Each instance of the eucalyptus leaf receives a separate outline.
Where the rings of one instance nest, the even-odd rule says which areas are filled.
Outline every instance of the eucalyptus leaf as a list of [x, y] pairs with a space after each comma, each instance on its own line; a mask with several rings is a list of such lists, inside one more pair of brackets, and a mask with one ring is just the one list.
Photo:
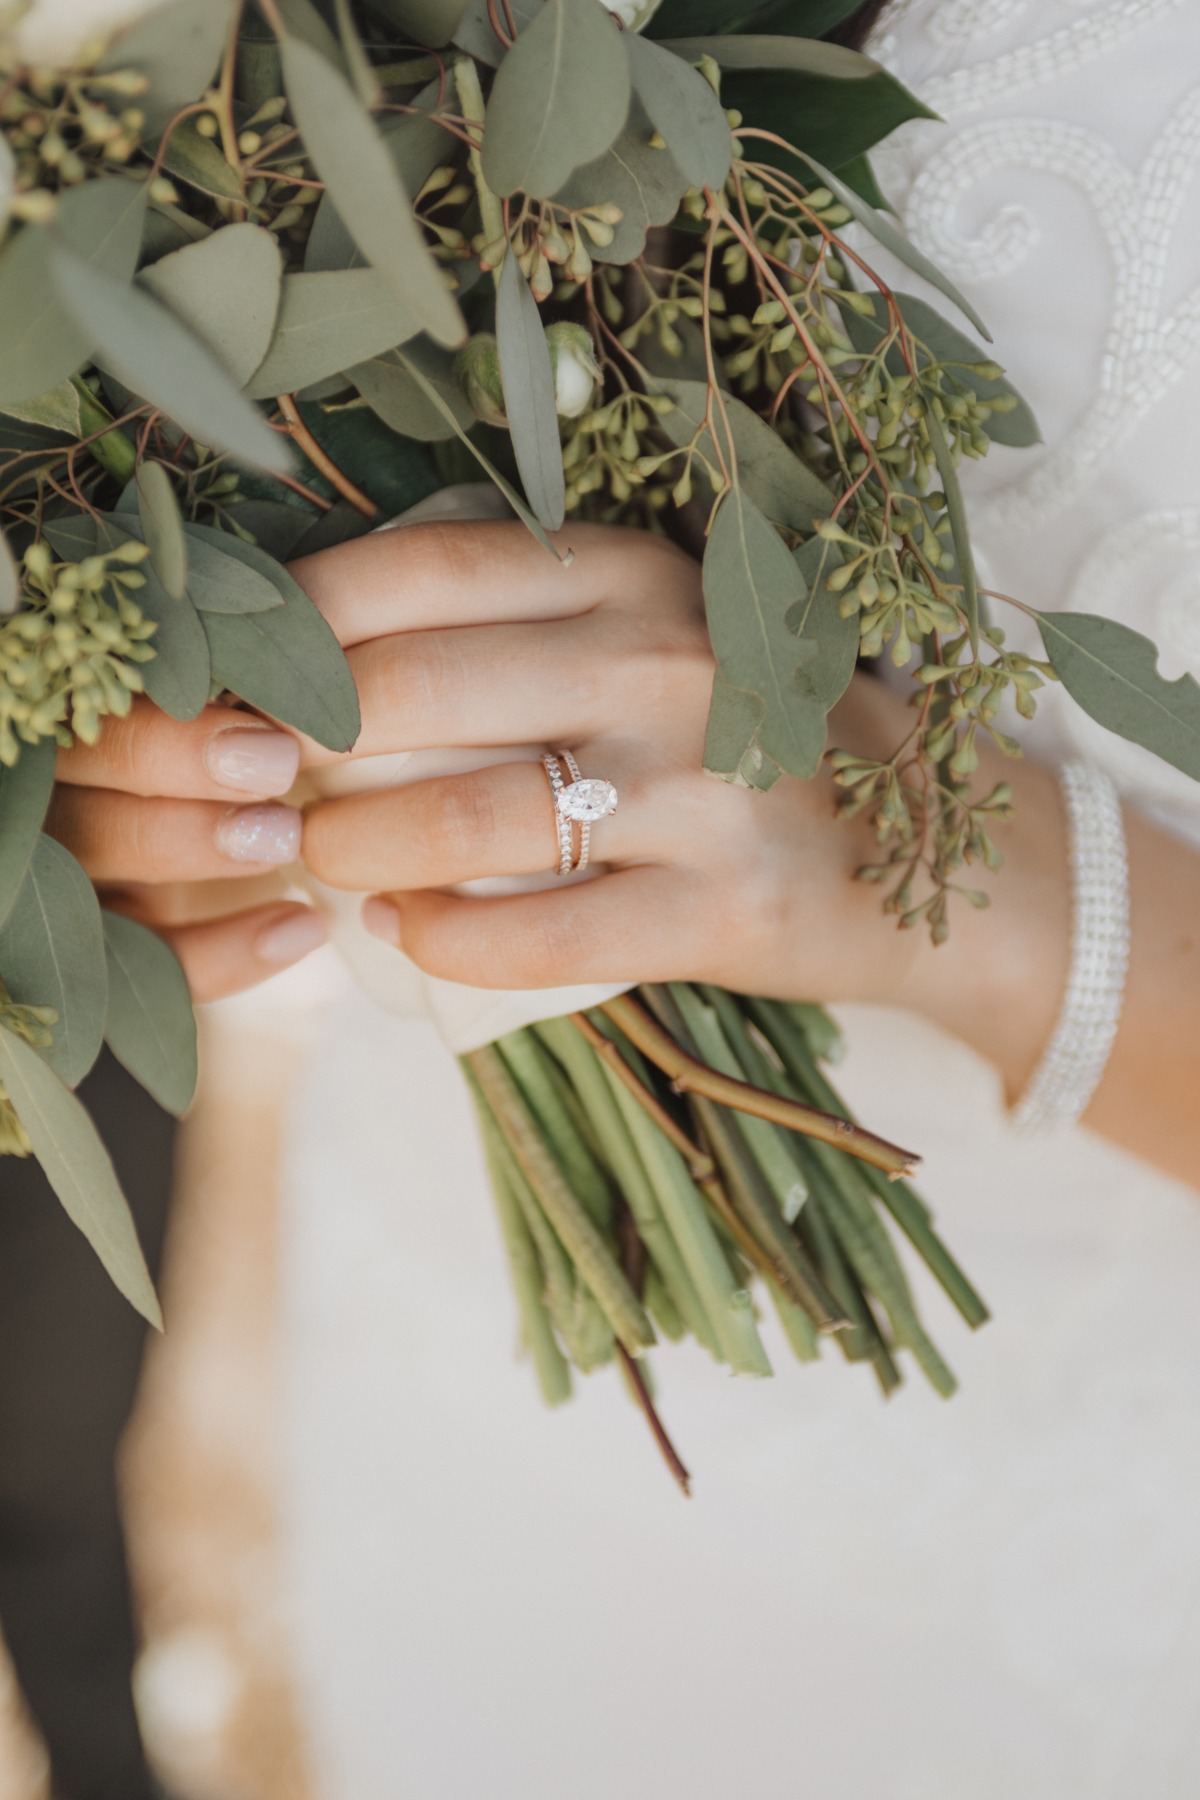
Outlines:
[[13, 998], [20, 1004], [53, 1006], [58, 1014], [51, 1046], [41, 1053], [60, 1078], [73, 1088], [93, 1066], [102, 1044], [107, 998], [107, 983], [99, 905], [93, 887], [77, 861], [54, 838], [39, 836], [15, 902], [0, 930], [0, 971]]
[[703, 760], [705, 770], [735, 785], [766, 791], [783, 773], [782, 768], [763, 753], [760, 735], [766, 708], [761, 696], [735, 688], [718, 669], [715, 674], [705, 739]]
[[0, 1027], [0, 1077], [47, 1178], [72, 1222], [82, 1231], [120, 1292], [155, 1326], [161, 1328], [161, 1314], [131, 1216], [107, 1152], [84, 1106], [62, 1083], [38, 1053], [14, 1033]]
[[966, 510], [954, 457], [942, 423], [935, 415], [927, 393], [926, 427], [946, 500], [946, 512], [950, 523], [958, 576], [962, 586], [962, 608], [966, 618], [972, 647], [977, 650], [980, 624], [980, 606], [977, 578]]
[[179, 508], [170, 478], [163, 463], [148, 458], [138, 466], [135, 481], [139, 516], [153, 569], [170, 597], [177, 600], [182, 598], [187, 588], [187, 550]]
[[[454, 43], [477, 60], [491, 66], [499, 64], [505, 53], [505, 46], [497, 36], [489, 18], [488, 0], [467, 0], [466, 7], [454, 34]], [[545, 0], [508, 0], [507, 13], [512, 19], [518, 34], [524, 31], [542, 9]]]
[[770, 0], [748, 7], [735, 6], [732, 20], [727, 0], [664, 0], [651, 22], [655, 37], [670, 38], [692, 32], [754, 29], [758, 31], [814, 38], [822, 37], [857, 11], [862, 0]]
[[594, 261], [621, 264], [631, 262], [643, 252], [650, 227], [671, 222], [690, 183], [668, 150], [651, 144], [653, 128], [638, 97], [634, 97], [626, 126], [605, 154], [577, 169], [557, 195], [557, 204], [575, 210], [609, 201], [620, 208], [622, 215], [609, 246], [589, 245], [589, 252]]
[[169, 311], [148, 295], [105, 274], [63, 247], [51, 253], [55, 293], [81, 332], [86, 330], [102, 366], [200, 442], [227, 452], [255, 466], [282, 473], [292, 465], [283, 440], [239, 392], [215, 358]]
[[[1004, 376], [988, 378], [977, 373], [980, 365], [991, 361], [980, 348], [921, 298], [894, 291], [892, 297], [914, 342], [916, 365], [922, 371], [932, 360], [948, 366], [950, 375], [985, 401], [1002, 395], [1012, 397], [1017, 403], [1010, 412], [991, 414], [982, 426], [992, 440], [1014, 447], [1029, 447], [1041, 441], [1040, 431], [1031, 408]], [[861, 297], [871, 305], [871, 315], [845, 310], [843, 324], [856, 348], [871, 351], [891, 325], [886, 299], [877, 291]], [[898, 343], [888, 351], [887, 364], [892, 373], [902, 374], [906, 366]]]
[[409, 340], [422, 329], [417, 313], [398, 298], [392, 282], [376, 269], [364, 268], [285, 276], [275, 333], [265, 359], [245, 386], [249, 397], [257, 399], [293, 392]]
[[361, 103], [370, 111], [382, 98], [379, 80], [359, 36], [352, 14], [350, 0], [333, 0], [338, 36], [344, 62], [353, 87]]
[[187, 981], [180, 963], [168, 945], [154, 932], [126, 916], [105, 910], [102, 918], [108, 974], [108, 1004], [105, 1037], [115, 1056], [164, 1109], [177, 1116], [185, 1111], [194, 1096], [197, 1076], [196, 1025]]
[[209, 640], [213, 680], [247, 702], [336, 751], [350, 750], [360, 731], [358, 699], [351, 672], [335, 635], [313, 603], [284, 568], [258, 548], [230, 538], [227, 551], [273, 581], [285, 602], [280, 608], [249, 614], [203, 613], [203, 624]]
[[461, 23], [467, 8], [467, 0], [383, 0], [383, 10], [402, 27], [405, 32], [418, 42], [434, 48], [441, 48], [453, 38]]
[[[937, 116], [889, 72], [844, 46], [787, 38], [756, 40], [734, 37], [709, 40], [712, 45], [739, 46], [760, 42], [773, 48], [756, 57], [739, 55], [723, 47], [718, 60], [729, 65], [723, 72], [722, 103], [740, 110], [746, 127], [771, 132], [798, 150], [806, 150], [835, 168], [862, 155], [907, 121]], [[792, 167], [788, 151], [746, 131], [747, 150], [755, 160]], [[791, 53], [774, 58], [773, 46], [792, 46]]]
[[226, 224], [208, 237], [165, 256], [139, 274], [139, 284], [165, 305], [213, 354], [240, 387], [245, 386], [264, 359], [271, 344], [280, 304], [282, 261], [277, 239], [262, 227], [245, 221]]
[[183, 106], [199, 98], [210, 85], [227, 38], [233, 14], [232, 0], [174, 0], [173, 4], [145, 13], [112, 42], [98, 66], [104, 72], [134, 69], [148, 76], [148, 89], [138, 102], [155, 131], [165, 125]]
[[[343, 52], [337, 37], [313, 0], [277, 0], [278, 10], [287, 34], [304, 42], [334, 68], [347, 73]], [[278, 86], [271, 88], [271, 94], [278, 92]]]
[[810, 652], [797, 671], [796, 679], [799, 690], [815, 696], [828, 714], [845, 693], [856, 670], [860, 643], [860, 624], [856, 613], [844, 618], [835, 597], [826, 588], [830, 561], [839, 554], [832, 543], [815, 536], [792, 551], [804, 581], [806, 593], [787, 615], [788, 627]]
[[157, 626], [151, 642], [155, 657], [140, 667], [145, 690], [151, 700], [171, 716], [185, 722], [199, 715], [209, 698], [211, 675], [207, 637], [193, 602], [185, 593], [181, 598], [171, 598], [151, 566], [142, 565], [144, 585], [136, 591], [137, 603], [146, 617]]
[[33, 399], [58, 385], [81, 366], [96, 342], [88, 320], [74, 316], [56, 290], [52, 261], [56, 244], [64, 242], [82, 258], [119, 280], [129, 280], [136, 265], [145, 211], [145, 186], [109, 176], [65, 190], [59, 200], [52, 227], [24, 226], [0, 256], [0, 317], [5, 321], [0, 347], [0, 406]]
[[172, 131], [163, 154], [163, 166], [170, 175], [210, 196], [241, 202], [244, 190], [242, 179], [230, 164], [215, 139], [202, 135], [198, 129], [195, 117], [184, 118]]
[[877, 242], [905, 266], [928, 282], [956, 306], [988, 342], [992, 341], [991, 334], [977, 311], [943, 272], [911, 242], [888, 215], [872, 206], [805, 150], [797, 153]]
[[287, 38], [281, 51], [288, 97], [308, 153], [331, 194], [342, 220], [370, 264], [383, 274], [423, 328], [444, 344], [458, 343], [465, 335], [465, 326], [457, 304], [427, 246], [397, 170], [375, 124], [346, 81], [322, 56], [298, 39]]
[[[417, 341], [398, 351], [389, 351], [348, 368], [347, 374], [362, 398], [387, 425], [403, 436], [426, 442], [443, 441], [469, 429], [473, 423], [473, 414], [454, 375], [453, 357], [426, 341]], [[414, 365], [437, 392], [446, 410], [434, 405], [414, 373]]]
[[427, 378], [415, 363], [409, 363], [409, 372], [432, 406], [442, 414], [456, 436], [479, 464], [522, 521], [542, 545], [561, 561], [565, 560], [557, 549], [541, 524], [512, 485], [495, 466], [459, 423], [454, 411], [433, 382]]
[[547, 0], [501, 61], [486, 109], [482, 157], [485, 177], [496, 194], [509, 195], [519, 190], [539, 199], [555, 195], [575, 169], [605, 153], [625, 124], [631, 93], [630, 64], [616, 23], [596, 0]]
[[0, 137], [0, 228], [2, 228], [7, 218], [10, 204], [16, 182], [16, 165], [12, 150], [6, 138]]
[[0, 616], [11, 614], [18, 608], [21, 592], [21, 580], [15, 560], [4, 533], [0, 530]]
[[[314, 521], [310, 508], [269, 500], [247, 499], [238, 501], [229, 508], [229, 518], [251, 534], [256, 545], [281, 562], [286, 560]], [[264, 600], [248, 596], [250, 603], [246, 604], [240, 588], [231, 589], [232, 584], [223, 576], [211, 595], [195, 601], [202, 610], [225, 611], [259, 611], [282, 603], [282, 596], [263, 581]], [[257, 585], [261, 578], [221, 552], [209, 552], [206, 545], [204, 554], [211, 554], [222, 570], [231, 573], [234, 568]]]
[[648, 116], [665, 141], [676, 164], [694, 185], [720, 191], [728, 174], [732, 155], [731, 133], [723, 105], [707, 81], [678, 54], [635, 33], [626, 32], [623, 39], [629, 57], [634, 88]]
[[38, 424], [76, 438], [83, 433], [80, 412], [80, 394], [69, 379], [65, 379], [46, 392], [26, 401], [11, 403], [2, 409], [8, 416], [27, 423]]
[[867, 82], [881, 72], [881, 65], [856, 50], [838, 44], [789, 36], [729, 34], [714, 36], [691, 36], [664, 40], [664, 47], [689, 62], [696, 62], [703, 56], [712, 57], [724, 70], [791, 71], [843, 82]]
[[796, 675], [804, 660], [802, 644], [788, 625], [789, 613], [804, 596], [804, 577], [776, 531], [746, 493], [736, 486], [720, 501], [703, 558], [703, 585], [710, 635], [721, 672], [730, 685], [764, 701], [759, 741], [763, 754], [794, 775], [809, 776], [818, 766], [825, 744], [825, 706], [797, 686]]
[[[461, 149], [436, 110], [446, 100], [446, 84], [435, 79], [410, 102], [413, 111], [388, 118], [381, 124], [380, 135], [397, 169], [406, 193], [417, 194], [435, 168], [454, 161]], [[315, 210], [304, 254], [305, 271], [339, 270], [365, 265], [366, 260], [338, 213], [332, 194], [324, 192]]]
[[35, 745], [22, 745], [17, 762], [11, 767], [0, 766], [0, 926], [7, 919], [19, 892], [40, 834], [53, 790], [56, 758], [54, 740], [44, 739]]
[[[189, 521], [183, 524], [187, 564], [186, 591], [193, 607], [206, 611], [239, 613], [261, 611], [283, 605], [283, 596], [270, 578], [256, 568], [248, 567], [236, 553], [237, 540], [232, 534]], [[131, 482], [133, 509], [98, 515], [101, 530], [108, 529], [100, 545], [106, 549], [128, 537], [146, 542], [146, 532], [136, 509], [136, 484]], [[86, 533], [70, 530], [75, 521], [61, 520], [48, 525], [45, 532], [61, 555], [84, 556], [96, 549], [95, 525], [90, 519], [78, 524], [90, 528]], [[281, 508], [298, 519], [300, 531], [306, 528], [307, 515], [294, 508]]]
[[[728, 462], [731, 438], [739, 484], [759, 508], [777, 524], [795, 532], [810, 532], [816, 520], [830, 516], [834, 502], [832, 492], [788, 447], [775, 431], [745, 404], [732, 395], [723, 395], [718, 415], [721, 444]], [[659, 425], [675, 444], [685, 445], [697, 438], [698, 448], [711, 462], [718, 462], [712, 437], [706, 426], [708, 390], [705, 382], [659, 379], [653, 387], [674, 401], [676, 410], [660, 416]]]
[[1049, 661], [1069, 694], [1092, 718], [1112, 732], [1144, 747], [1194, 779], [1200, 780], [1200, 686], [1190, 673], [1169, 681], [1157, 672], [1158, 649], [1151, 640], [1112, 619], [1080, 613], [1051, 612], [1035, 614]]
[[537, 304], [513, 253], [509, 253], [501, 269], [496, 298], [497, 343], [507, 419], [517, 465], [530, 507], [548, 531], [558, 530], [565, 517], [565, 481], [555, 402], [555, 382], [548, 346]]

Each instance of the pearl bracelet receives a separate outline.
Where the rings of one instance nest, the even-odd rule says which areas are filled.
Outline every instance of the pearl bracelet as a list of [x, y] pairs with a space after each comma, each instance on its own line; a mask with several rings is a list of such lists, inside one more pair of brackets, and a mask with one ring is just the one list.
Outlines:
[[1013, 1125], [1026, 1132], [1044, 1132], [1073, 1125], [1083, 1114], [1101, 1079], [1116, 1036], [1129, 957], [1130, 927], [1128, 863], [1119, 797], [1108, 776], [1083, 762], [1070, 762], [1059, 773], [1067, 813], [1072, 911], [1070, 966], [1064, 998], [1053, 1035], [1036, 1070], [1012, 1112]]

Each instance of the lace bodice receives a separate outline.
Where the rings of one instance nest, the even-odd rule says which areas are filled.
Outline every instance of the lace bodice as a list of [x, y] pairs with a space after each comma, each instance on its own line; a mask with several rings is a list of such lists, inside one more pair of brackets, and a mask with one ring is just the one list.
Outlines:
[[[913, 238], [974, 298], [994, 334], [996, 355], [1035, 403], [1046, 443], [1035, 451], [995, 451], [982, 468], [968, 468], [976, 545], [990, 585], [1041, 605], [1107, 613], [1155, 639], [1166, 675], [1200, 674], [1200, 459], [1196, 435], [1200, 390], [1200, 5], [1181, 0], [895, 0], [876, 29], [870, 48], [946, 121], [907, 125], [876, 153], [879, 178]], [[1188, 779], [1099, 728], [1052, 690], [1035, 736], [1049, 754], [1075, 749], [1104, 764], [1138, 805], [1200, 838], [1200, 791]], [[915, 285], [905, 270], [890, 270], [904, 289]]]

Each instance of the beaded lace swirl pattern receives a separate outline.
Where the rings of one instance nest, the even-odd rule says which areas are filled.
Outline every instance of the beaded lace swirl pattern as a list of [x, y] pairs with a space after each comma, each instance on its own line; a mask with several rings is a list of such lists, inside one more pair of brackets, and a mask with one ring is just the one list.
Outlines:
[[1118, 1028], [1130, 948], [1128, 860], [1119, 798], [1112, 781], [1095, 766], [1073, 761], [1059, 771], [1067, 815], [1072, 898], [1071, 956], [1066, 992], [1055, 1030], [1040, 1064], [1013, 1111], [1014, 1125], [1027, 1132], [1043, 1132], [1075, 1124], [1084, 1112], [1104, 1072]]

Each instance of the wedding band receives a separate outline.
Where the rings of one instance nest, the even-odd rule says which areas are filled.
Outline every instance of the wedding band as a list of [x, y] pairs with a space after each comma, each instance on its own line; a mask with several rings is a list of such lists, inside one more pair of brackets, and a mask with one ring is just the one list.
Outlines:
[[[568, 750], [562, 749], [555, 753], [544, 753], [541, 759], [548, 775], [553, 795], [560, 853], [558, 873], [562, 875], [586, 869], [589, 860], [591, 825], [617, 810], [618, 796], [615, 786], [604, 778], [584, 778], [574, 755]], [[579, 847], [577, 856], [574, 852], [572, 823], [579, 824]], [[566, 765], [572, 781], [565, 784], [562, 777], [562, 764]]]

